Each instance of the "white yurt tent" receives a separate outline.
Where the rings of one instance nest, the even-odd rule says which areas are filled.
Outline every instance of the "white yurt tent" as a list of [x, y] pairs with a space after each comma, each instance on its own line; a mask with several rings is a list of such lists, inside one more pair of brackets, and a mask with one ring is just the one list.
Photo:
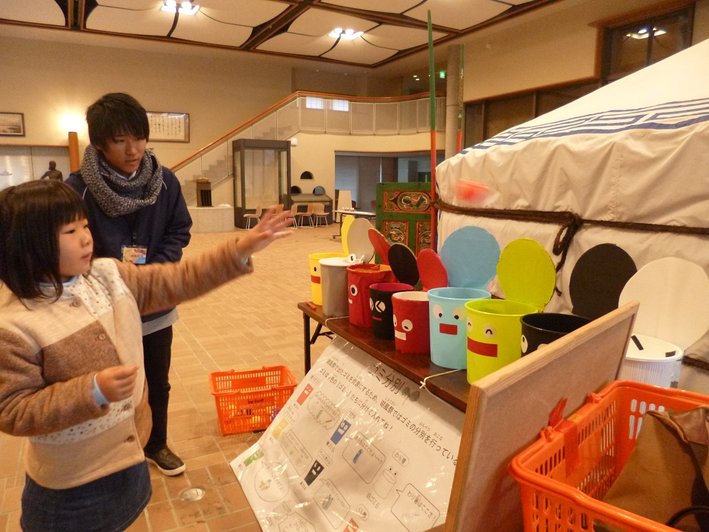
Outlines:
[[[573, 293], [580, 299], [602, 298], [607, 285], [617, 286], [609, 293], [616, 306], [621, 299], [619, 292], [633, 273], [661, 258], [682, 259], [678, 268], [654, 270], [654, 286], [644, 291], [648, 299], [641, 303], [636, 327], [668, 331], [678, 323], [690, 326], [673, 340], [689, 353], [709, 361], [709, 291], [709, 70], [709, 39], [531, 121], [509, 129], [442, 162], [436, 170], [439, 215], [437, 249], [441, 249], [447, 237], [460, 227], [474, 225], [490, 231], [502, 248], [512, 240], [524, 237], [536, 240], [548, 251], [557, 267], [556, 291], [545, 311], [581, 313]], [[469, 201], [459, 193], [463, 180], [486, 184], [493, 192], [485, 201]], [[579, 260], [608, 245], [614, 253], [599, 253], [590, 261]], [[496, 278], [489, 287], [495, 295], [505, 297]], [[676, 298], [692, 298], [687, 306]]]

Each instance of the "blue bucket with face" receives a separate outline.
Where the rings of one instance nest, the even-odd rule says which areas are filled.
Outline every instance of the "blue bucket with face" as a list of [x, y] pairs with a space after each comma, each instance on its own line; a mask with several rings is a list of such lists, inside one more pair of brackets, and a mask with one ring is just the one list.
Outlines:
[[463, 369], [467, 368], [466, 327], [467, 320], [465, 308], [465, 303], [472, 300], [490, 298], [490, 293], [483, 289], [464, 287], [444, 287], [442, 288], [435, 288], [428, 291], [430, 313], [429, 318], [431, 353], [431, 359], [433, 363], [444, 368], [457, 369]]

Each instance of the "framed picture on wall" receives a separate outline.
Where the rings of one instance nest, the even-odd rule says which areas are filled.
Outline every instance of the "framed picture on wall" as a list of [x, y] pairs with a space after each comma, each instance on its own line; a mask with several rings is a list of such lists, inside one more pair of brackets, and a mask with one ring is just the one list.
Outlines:
[[189, 142], [189, 113], [167, 112], [147, 112], [150, 130], [150, 140], [164, 142]]
[[0, 136], [25, 136], [24, 119], [23, 113], [0, 112]]

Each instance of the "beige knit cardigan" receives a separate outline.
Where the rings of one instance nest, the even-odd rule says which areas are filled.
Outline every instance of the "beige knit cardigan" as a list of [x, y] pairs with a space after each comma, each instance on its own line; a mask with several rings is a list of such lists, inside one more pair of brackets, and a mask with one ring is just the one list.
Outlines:
[[[5, 285], [0, 285], [0, 430], [12, 435], [29, 437], [26, 455], [26, 469], [29, 476], [43, 487], [62, 489], [81, 485], [144, 461], [143, 449], [150, 431], [150, 414], [144, 382], [142, 341], [140, 316], [173, 307], [181, 302], [198, 296], [240, 275], [253, 271], [250, 259], [237, 255], [235, 240], [221, 245], [204, 254], [175, 263], [158, 263], [140, 266], [108, 259], [95, 259], [90, 272], [80, 279], [84, 292], [110, 302], [100, 314], [91, 311], [80, 297], [66, 295], [55, 302], [44, 299], [20, 301]], [[121, 364], [137, 364], [140, 369], [140, 378], [132, 401], [124, 401], [119, 407], [98, 406], [92, 395], [94, 375], [102, 369]], [[52, 439], [46, 436], [57, 434], [61, 437]]]

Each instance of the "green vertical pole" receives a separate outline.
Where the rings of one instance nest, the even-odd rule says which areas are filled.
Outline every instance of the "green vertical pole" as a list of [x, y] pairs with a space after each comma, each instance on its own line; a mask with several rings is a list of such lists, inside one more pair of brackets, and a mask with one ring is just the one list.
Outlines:
[[431, 212], [431, 245], [432, 249], [437, 250], [437, 240], [436, 236], [437, 230], [437, 215], [435, 206], [436, 196], [436, 115], [435, 63], [433, 47], [432, 26], [431, 12], [429, 9], [427, 14], [428, 38], [429, 76], [430, 124], [430, 148], [431, 170], [431, 199], [432, 203]]

